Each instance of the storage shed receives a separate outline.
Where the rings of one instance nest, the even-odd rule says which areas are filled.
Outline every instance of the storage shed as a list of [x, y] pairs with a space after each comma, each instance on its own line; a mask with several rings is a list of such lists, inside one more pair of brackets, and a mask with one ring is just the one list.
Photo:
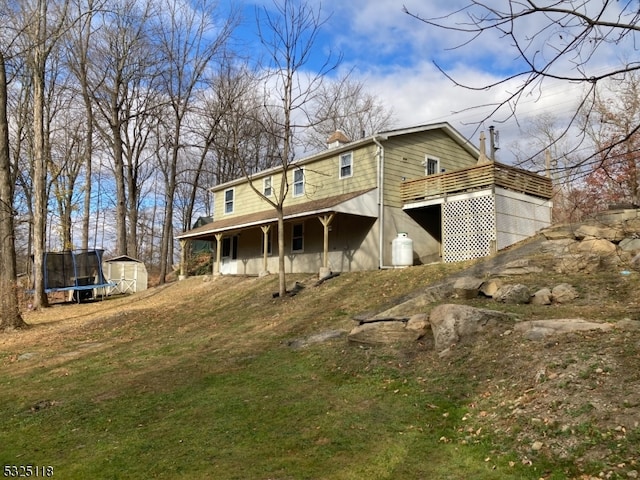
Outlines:
[[104, 275], [107, 280], [116, 285], [111, 288], [110, 293], [115, 294], [136, 293], [147, 289], [148, 285], [148, 277], [145, 264], [141, 261], [125, 255], [123, 255], [104, 261], [103, 268]]

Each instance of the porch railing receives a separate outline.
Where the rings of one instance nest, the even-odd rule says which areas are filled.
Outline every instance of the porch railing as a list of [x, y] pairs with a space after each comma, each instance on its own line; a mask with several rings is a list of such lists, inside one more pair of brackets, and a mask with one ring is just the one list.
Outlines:
[[451, 194], [484, 189], [496, 186], [542, 198], [548, 199], [552, 197], [552, 184], [551, 179], [528, 171], [495, 162], [489, 163], [449, 172], [441, 173], [403, 182], [400, 187], [401, 196], [403, 203], [407, 203], [444, 196]]

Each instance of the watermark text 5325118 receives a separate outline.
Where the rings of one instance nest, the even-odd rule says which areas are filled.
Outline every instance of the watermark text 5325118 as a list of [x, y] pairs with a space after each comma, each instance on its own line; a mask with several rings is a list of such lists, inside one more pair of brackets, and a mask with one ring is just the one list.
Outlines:
[[38, 478], [36, 477], [51, 478], [54, 476], [54, 466], [38, 465], [4, 465], [2, 471], [2, 476], [5, 478]]

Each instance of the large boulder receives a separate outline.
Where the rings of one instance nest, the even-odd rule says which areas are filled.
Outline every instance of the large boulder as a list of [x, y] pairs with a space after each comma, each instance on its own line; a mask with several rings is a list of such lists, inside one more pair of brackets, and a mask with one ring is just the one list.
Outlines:
[[573, 319], [562, 319], [540, 320], [518, 322], [515, 326], [514, 330], [523, 334], [526, 339], [533, 340], [541, 340], [553, 335], [578, 331], [600, 330], [605, 331], [613, 328], [612, 324], [585, 321], [584, 319], [577, 318]]
[[531, 292], [527, 286], [520, 284], [509, 285], [504, 285], [498, 289], [498, 291], [493, 295], [493, 299], [499, 302], [510, 304], [529, 304], [531, 297]]
[[562, 283], [557, 285], [552, 289], [551, 294], [552, 301], [555, 303], [569, 303], [576, 299], [579, 295], [576, 289], [571, 285], [566, 283]]
[[530, 260], [526, 258], [515, 260], [507, 263], [499, 269], [493, 272], [496, 275], [501, 276], [524, 275], [534, 273], [538, 273], [542, 271], [542, 268], [531, 264]]
[[550, 305], [552, 302], [552, 291], [548, 288], [542, 288], [534, 293], [531, 298], [530, 303], [536, 305]]
[[592, 253], [601, 256], [607, 256], [612, 255], [616, 253], [616, 245], [610, 241], [605, 239], [595, 238], [590, 237], [584, 239], [578, 244], [576, 248], [578, 252], [585, 253]]
[[581, 272], [588, 273], [592, 273], [598, 270], [601, 265], [601, 259], [600, 255], [593, 253], [579, 253], [577, 254], [561, 255], [556, 257], [556, 261], [554, 265], [554, 270], [560, 274]]
[[483, 284], [483, 280], [475, 277], [466, 276], [456, 279], [453, 285], [453, 292], [456, 297], [464, 299], [472, 299], [478, 297], [481, 285]]
[[428, 310], [428, 308], [432, 303], [440, 301], [445, 298], [450, 296], [453, 292], [453, 282], [446, 282], [434, 285], [427, 288], [422, 292], [411, 297], [384, 311], [377, 314], [374, 318], [379, 319], [394, 317], [409, 317], [417, 312]]
[[624, 239], [618, 244], [618, 245], [621, 250], [626, 251], [636, 251], [640, 250], [640, 238], [635, 238], [629, 237]]
[[483, 333], [503, 331], [511, 327], [514, 321], [511, 315], [487, 309], [480, 309], [464, 305], [452, 304], [442, 304], [437, 306], [430, 312], [429, 319], [434, 338], [434, 348], [438, 351], [442, 351], [462, 341]]
[[575, 228], [571, 225], [555, 225], [545, 229], [541, 232], [544, 237], [548, 240], [569, 239], [575, 239], [575, 235], [574, 232]]
[[624, 238], [625, 234], [621, 229], [610, 226], [602, 225], [583, 224], [578, 227], [575, 232], [575, 235], [578, 240], [582, 240], [587, 238], [602, 239], [614, 242], [618, 242]]
[[347, 337], [350, 342], [373, 345], [391, 344], [400, 343], [409, 343], [417, 341], [423, 334], [413, 329], [407, 329], [407, 321], [391, 320], [379, 321], [363, 323], [353, 328]]
[[480, 288], [480, 292], [487, 297], [493, 297], [500, 288], [502, 287], [503, 283], [500, 279], [491, 279], [484, 282], [483, 283]]
[[624, 221], [622, 228], [627, 235], [627, 236], [631, 235], [635, 233], [640, 233], [640, 217], [634, 217], [636, 218], [631, 218]]
[[550, 253], [556, 255], [571, 253], [572, 250], [577, 243], [576, 239], [570, 238], [561, 238], [554, 240], [548, 240], [544, 241], [541, 245], [541, 251], [544, 253]]

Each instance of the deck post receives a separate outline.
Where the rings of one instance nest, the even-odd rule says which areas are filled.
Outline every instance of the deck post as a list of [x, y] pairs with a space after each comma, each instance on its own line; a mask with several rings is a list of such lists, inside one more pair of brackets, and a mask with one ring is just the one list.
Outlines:
[[220, 276], [220, 267], [221, 257], [222, 243], [223, 233], [215, 233], [216, 243], [216, 259], [214, 263], [213, 276]]
[[330, 214], [319, 217], [319, 220], [322, 224], [324, 228], [323, 253], [323, 265], [322, 265], [324, 269], [328, 269], [328, 255], [329, 233], [329, 228], [331, 223], [335, 216], [335, 212]]
[[189, 243], [189, 241], [185, 239], [180, 239], [181, 256], [180, 261], [180, 269], [179, 280], [183, 280], [186, 278], [187, 274], [186, 261], [187, 263], [187, 250]]
[[268, 254], [269, 236], [269, 232], [271, 228], [271, 225], [262, 225], [261, 229], [263, 233], [263, 270], [260, 274], [260, 276], [264, 276], [269, 274], [268, 269]]

